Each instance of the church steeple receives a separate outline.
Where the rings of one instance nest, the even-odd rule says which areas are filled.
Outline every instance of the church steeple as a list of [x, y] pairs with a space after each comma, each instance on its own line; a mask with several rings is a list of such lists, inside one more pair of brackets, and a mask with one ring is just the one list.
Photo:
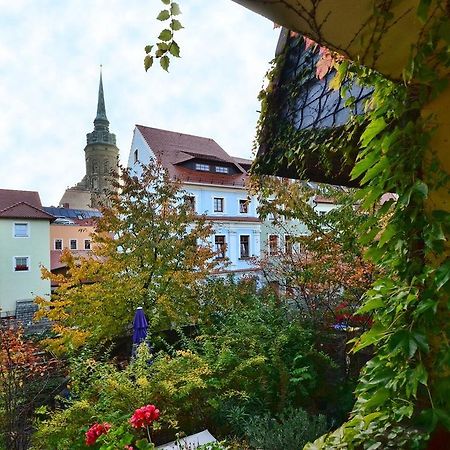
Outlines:
[[104, 97], [103, 89], [102, 74], [102, 66], [100, 66], [100, 78], [98, 94], [97, 113], [94, 123], [95, 129], [106, 129], [106, 131], [109, 131], [109, 122], [106, 115], [106, 111]]
[[102, 74], [102, 70], [100, 68], [100, 77], [98, 93], [97, 110], [97, 114], [94, 120], [94, 131], [87, 134], [87, 144], [105, 144], [116, 145], [116, 138], [114, 134], [109, 132], [109, 122], [106, 115], [106, 111], [103, 88]]

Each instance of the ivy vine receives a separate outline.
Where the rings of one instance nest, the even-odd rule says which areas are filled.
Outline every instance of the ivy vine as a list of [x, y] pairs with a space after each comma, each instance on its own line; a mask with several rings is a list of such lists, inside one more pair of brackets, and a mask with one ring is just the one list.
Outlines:
[[[304, 449], [423, 449], [435, 429], [450, 430], [450, 357], [449, 334], [450, 261], [448, 241], [450, 234], [450, 211], [436, 208], [428, 195], [438, 190], [450, 193], [450, 177], [442, 169], [430, 144], [437, 127], [433, 117], [423, 117], [423, 107], [448, 88], [448, 70], [450, 66], [450, 23], [447, 1], [421, 0], [417, 16], [427, 24], [405, 71], [402, 83], [390, 81], [375, 71], [346, 60], [334, 84], [353, 83], [373, 89], [363, 117], [352, 117], [341, 130], [332, 131], [314, 130], [298, 130], [290, 124], [276, 123], [277, 114], [272, 115], [270, 103], [273, 99], [271, 91], [279, 78], [284, 55], [276, 60], [268, 75], [272, 82], [261, 96], [263, 103], [258, 129], [260, 142], [264, 144], [256, 170], [274, 162], [274, 158], [265, 160], [265, 155], [276, 155], [276, 163], [296, 164], [298, 173], [306, 173], [311, 162], [318, 161], [325, 169], [335, 167], [336, 161], [330, 156], [334, 147], [342, 155], [341, 146], [351, 148], [356, 139], [358, 143], [356, 162], [350, 176], [362, 186], [358, 194], [362, 207], [371, 213], [361, 232], [361, 241], [367, 248], [366, 257], [379, 267], [381, 275], [366, 294], [360, 314], [373, 313], [373, 327], [354, 341], [353, 353], [372, 345], [376, 354], [362, 371], [356, 393], [357, 399], [350, 419], [338, 429], [307, 445]], [[381, 204], [382, 195], [393, 191], [397, 196]], [[354, 129], [351, 139], [348, 134], [353, 125]], [[379, 14], [389, 14], [387, 10], [380, 10]]]

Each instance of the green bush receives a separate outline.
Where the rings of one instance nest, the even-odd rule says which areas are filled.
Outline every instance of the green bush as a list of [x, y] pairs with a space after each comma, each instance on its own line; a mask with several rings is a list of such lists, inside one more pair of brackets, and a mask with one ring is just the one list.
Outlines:
[[263, 415], [251, 417], [244, 426], [244, 430], [245, 436], [251, 448], [255, 449], [268, 450], [282, 449], [285, 450], [299, 450], [307, 443], [315, 439], [327, 431], [326, 417], [321, 415], [315, 416], [310, 416], [302, 409], [296, 409], [289, 407], [280, 414], [275, 417], [267, 413]]

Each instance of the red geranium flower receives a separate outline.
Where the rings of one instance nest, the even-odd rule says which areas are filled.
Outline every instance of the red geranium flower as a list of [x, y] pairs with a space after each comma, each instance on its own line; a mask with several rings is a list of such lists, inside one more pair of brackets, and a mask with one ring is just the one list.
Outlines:
[[143, 428], [152, 424], [153, 421], [157, 421], [159, 419], [160, 413], [158, 409], [153, 405], [146, 405], [136, 410], [130, 419], [130, 423], [132, 427], [137, 428]]
[[100, 436], [107, 433], [111, 427], [111, 425], [105, 422], [101, 424], [97, 423], [93, 424], [85, 434], [86, 436], [86, 441], [85, 441], [87, 446], [91, 446], [95, 444], [99, 436]]

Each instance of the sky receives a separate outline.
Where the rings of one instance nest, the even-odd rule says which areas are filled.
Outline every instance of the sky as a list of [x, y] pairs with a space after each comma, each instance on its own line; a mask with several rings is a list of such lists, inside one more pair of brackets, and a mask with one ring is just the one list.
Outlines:
[[231, 155], [251, 158], [259, 105], [257, 96], [274, 53], [279, 32], [271, 22], [228, 0], [178, 0], [183, 14], [179, 18], [185, 28], [175, 37], [181, 48], [181, 59], [173, 59], [168, 74], [155, 66], [146, 73], [143, 67], [144, 45], [154, 43], [164, 24], [155, 18], [164, 5], [158, 0], [0, 0], [0, 189], [38, 190], [44, 206], [57, 205], [66, 188], [79, 182], [85, 173], [84, 151], [87, 133], [92, 131], [96, 111], [100, 64], [102, 64], [106, 109], [111, 131], [116, 134], [122, 164], [126, 164], [135, 124], [143, 125], [212, 138]]

